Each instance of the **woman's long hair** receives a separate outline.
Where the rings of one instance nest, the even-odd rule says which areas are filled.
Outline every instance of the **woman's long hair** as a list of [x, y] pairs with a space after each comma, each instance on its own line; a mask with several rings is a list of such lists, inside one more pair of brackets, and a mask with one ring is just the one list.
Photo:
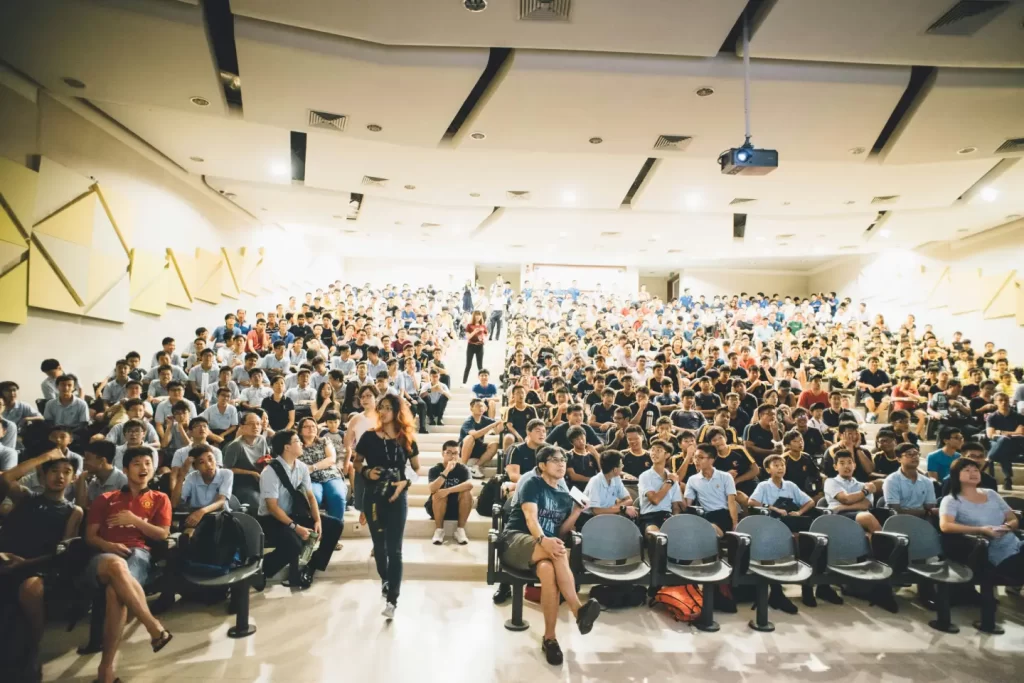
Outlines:
[[950, 495], [955, 499], [957, 499], [962, 490], [962, 485], [960, 479], [960, 473], [965, 469], [969, 467], [973, 467], [980, 470], [979, 464], [968, 458], [962, 456], [954, 461], [950, 467], [949, 479], [950, 487]]
[[400, 398], [391, 394], [385, 394], [377, 402], [378, 415], [376, 428], [379, 432], [383, 427], [380, 418], [380, 407], [386, 403], [390, 406], [398, 431], [396, 438], [407, 454], [411, 455], [415, 432], [415, 422], [410, 409]]
[[[304, 440], [302, 433], [303, 426], [307, 421], [312, 423], [319, 431], [319, 427], [315, 419], [310, 416], [306, 416], [299, 420], [296, 426], [296, 433], [299, 435], [300, 441], [305, 448], [307, 445]], [[315, 444], [318, 438], [315, 433], [313, 439], [309, 446]]]
[[[485, 319], [483, 311], [473, 310], [470, 324], [485, 324]], [[477, 316], [479, 316], [479, 323], [477, 323]]]
[[[316, 399], [316, 405], [318, 408], [326, 402], [330, 403], [335, 400], [333, 384], [332, 386], [329, 381], [324, 381], [317, 390]], [[322, 393], [325, 386], [328, 388], [328, 397], [323, 397]]]

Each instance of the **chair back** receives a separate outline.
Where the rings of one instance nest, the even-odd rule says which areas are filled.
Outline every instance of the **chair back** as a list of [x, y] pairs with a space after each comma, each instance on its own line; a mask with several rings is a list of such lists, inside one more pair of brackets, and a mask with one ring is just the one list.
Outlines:
[[810, 527], [811, 533], [820, 533], [826, 535], [829, 540], [827, 547], [827, 565], [833, 565], [851, 564], [872, 555], [863, 528], [855, 521], [842, 515], [824, 515], [814, 520]]
[[247, 563], [262, 559], [264, 551], [264, 533], [258, 521], [253, 517], [249, 515], [241, 513], [235, 513], [234, 518], [241, 528], [244, 535], [246, 550], [250, 558], [246, 558]]
[[943, 556], [940, 534], [929, 521], [915, 516], [898, 514], [888, 518], [883, 527], [883, 531], [902, 534], [909, 538], [908, 559], [911, 562], [919, 561], [934, 557]]
[[642, 536], [635, 523], [624, 517], [616, 515], [596, 515], [585, 523], [581, 531], [583, 556], [599, 561], [617, 562], [640, 556], [642, 552]]
[[667, 556], [670, 561], [681, 562], [690, 562], [715, 557], [718, 553], [718, 538], [712, 524], [702, 517], [689, 514], [671, 516], [662, 526], [660, 531], [667, 536]]
[[777, 519], [758, 515], [745, 517], [736, 528], [737, 532], [749, 535], [751, 539], [750, 556], [750, 561], [775, 561], [794, 557], [793, 535], [787, 526]]
[[1018, 512], [1024, 512], [1024, 498], [1016, 496], [1005, 496], [1004, 500], [1011, 509]]
[[815, 507], [821, 509], [828, 509], [828, 500], [823, 496], [817, 500]]

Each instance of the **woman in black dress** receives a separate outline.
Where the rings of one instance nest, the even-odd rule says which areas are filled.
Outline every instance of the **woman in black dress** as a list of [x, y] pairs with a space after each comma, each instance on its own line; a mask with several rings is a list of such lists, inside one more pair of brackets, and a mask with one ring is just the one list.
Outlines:
[[382, 582], [382, 593], [388, 600], [382, 614], [389, 620], [393, 618], [399, 596], [402, 577], [402, 544], [408, 509], [406, 467], [410, 464], [414, 472], [419, 472], [418, 447], [415, 441], [415, 422], [408, 406], [395, 396], [386, 393], [377, 403], [377, 427], [363, 434], [355, 446], [355, 469], [365, 480], [363, 511], [366, 515], [372, 539], [377, 570]]

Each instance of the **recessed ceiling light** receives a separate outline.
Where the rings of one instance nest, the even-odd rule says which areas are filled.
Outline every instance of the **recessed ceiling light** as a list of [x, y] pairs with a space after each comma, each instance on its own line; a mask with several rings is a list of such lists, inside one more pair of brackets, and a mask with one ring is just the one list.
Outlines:
[[687, 209], [695, 209], [701, 206], [703, 202], [701, 195], [697, 193], [687, 193], [684, 198], [684, 203]]
[[336, 220], [341, 220], [345, 218], [344, 216], [340, 215], [333, 215], [332, 218]]
[[277, 177], [285, 177], [289, 176], [291, 171], [290, 164], [282, 161], [271, 162], [270, 170], [271, 174]]
[[695, 93], [698, 97], [705, 97], [713, 95], [715, 91], [713, 87], [707, 86], [696, 88]]
[[394, 224], [397, 225], [403, 225], [403, 222], [401, 221], [395, 221]]
[[849, 153], [856, 155], [864, 154], [866, 150], [864, 147], [859, 146], [849, 149]]
[[471, 133], [470, 137], [475, 140], [482, 140], [486, 138], [486, 134], [482, 132], [477, 131], [472, 133]]
[[268, 210], [266, 207], [261, 207], [260, 210], [264, 212]]
[[846, 205], [852, 205], [856, 203], [855, 200], [847, 200], [843, 203]]
[[592, 137], [589, 139], [589, 143], [595, 145], [603, 143], [603, 138], [599, 137]]
[[789, 201], [786, 201], [782, 202], [783, 207], [784, 206], [788, 206], [791, 205], [791, 202]]
[[85, 89], [85, 83], [77, 79], [69, 77], [65, 77], [61, 80], [69, 87], [77, 89]]
[[209, 106], [210, 102], [206, 98], [199, 96], [194, 96], [190, 98], [191, 103], [195, 105], [200, 107], [204, 107]]
[[416, 188], [416, 186], [414, 185], [408, 184], [404, 186], [404, 189], [409, 190], [415, 190]]
[[369, 124], [365, 127], [371, 132], [380, 132], [382, 129], [381, 125], [375, 124]]
[[191, 155], [190, 160], [197, 163], [202, 163], [204, 162], [204, 158], [197, 156], [192, 156]]
[[969, 147], [964, 147], [958, 150], [956, 154], [962, 155], [966, 155], [971, 154], [977, 151], [977, 148], [973, 146], [967, 146]]
[[990, 187], [986, 187], [981, 190], [980, 195], [982, 199], [986, 201], [991, 202], [995, 201], [999, 197], [999, 192], [997, 189]]
[[577, 200], [577, 195], [575, 191], [571, 190], [565, 190], [562, 194], [562, 202], [569, 204], [574, 204]]
[[879, 232], [880, 237], [885, 238], [886, 238], [890, 237], [891, 233], [888, 229], [881, 229]]
[[478, 198], [481, 196], [480, 193], [476, 192], [472, 192], [469, 196], [473, 198]]

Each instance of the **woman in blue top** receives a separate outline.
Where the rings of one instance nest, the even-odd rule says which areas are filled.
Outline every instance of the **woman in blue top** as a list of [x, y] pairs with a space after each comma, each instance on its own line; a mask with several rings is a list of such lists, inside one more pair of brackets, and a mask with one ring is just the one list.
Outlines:
[[1015, 514], [1001, 496], [995, 490], [980, 488], [981, 472], [977, 463], [967, 458], [959, 458], [950, 466], [950, 495], [944, 497], [940, 505], [940, 528], [945, 533], [981, 534], [989, 538], [988, 559], [998, 575], [1019, 585], [1024, 582], [1024, 554], [1022, 542], [1016, 535], [1018, 524]]

